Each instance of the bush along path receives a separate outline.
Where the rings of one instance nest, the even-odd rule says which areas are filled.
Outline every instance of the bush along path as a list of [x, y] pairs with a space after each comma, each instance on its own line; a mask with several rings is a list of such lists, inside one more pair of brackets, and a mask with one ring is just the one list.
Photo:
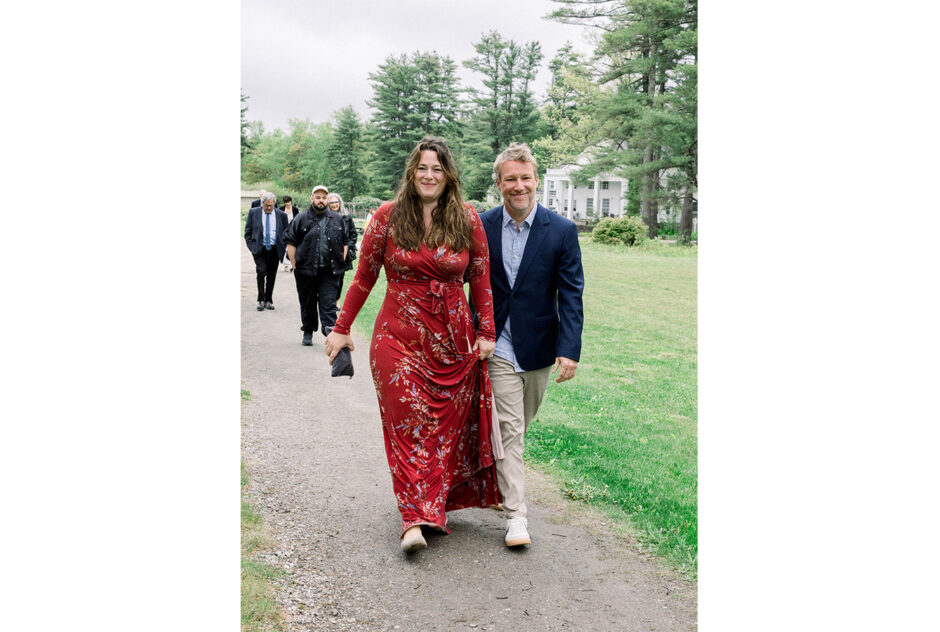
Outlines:
[[503, 543], [504, 519], [499, 511], [472, 508], [447, 514], [451, 535], [431, 535], [427, 549], [407, 558], [399, 548], [400, 520], [391, 488], [374, 388], [368, 368], [368, 340], [359, 339], [352, 355], [357, 373], [353, 379], [331, 378], [320, 334], [315, 334], [313, 347], [302, 347], [299, 310], [293, 276], [280, 269], [274, 295], [275, 310], [256, 311], [254, 264], [243, 246], [241, 266], [241, 329], [242, 387], [252, 395], [242, 406], [242, 457], [250, 473], [247, 495], [275, 542], [260, 554], [262, 561], [279, 570], [271, 580], [281, 612], [280, 629], [292, 632], [311, 630], [553, 630], [684, 631], [696, 629], [696, 586], [661, 566], [625, 537], [612, 534], [590, 510], [566, 503], [558, 486], [531, 469], [529, 475], [531, 545], [520, 550], [508, 550]]

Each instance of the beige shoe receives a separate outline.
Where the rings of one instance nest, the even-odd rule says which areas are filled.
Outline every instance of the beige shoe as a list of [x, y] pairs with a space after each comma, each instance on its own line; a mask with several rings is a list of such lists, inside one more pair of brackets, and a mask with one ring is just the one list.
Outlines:
[[408, 553], [414, 552], [426, 548], [427, 544], [422, 534], [421, 527], [419, 526], [415, 526], [406, 531], [401, 540], [401, 548], [403, 552]]

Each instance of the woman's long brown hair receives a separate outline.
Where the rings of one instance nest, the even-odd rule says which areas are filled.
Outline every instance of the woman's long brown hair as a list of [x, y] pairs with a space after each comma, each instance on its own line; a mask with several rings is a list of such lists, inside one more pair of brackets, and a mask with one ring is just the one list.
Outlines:
[[[397, 246], [407, 250], [418, 250], [422, 242], [432, 249], [443, 244], [455, 252], [469, 250], [472, 243], [472, 229], [460, 191], [460, 177], [455, 161], [444, 140], [438, 137], [426, 136], [417, 145], [411, 153], [406, 164], [405, 174], [400, 183], [393, 201], [394, 207], [390, 214], [389, 223], [391, 235]], [[446, 180], [444, 189], [432, 213], [431, 226], [425, 231], [422, 204], [415, 185], [415, 174], [423, 151], [435, 151]]]

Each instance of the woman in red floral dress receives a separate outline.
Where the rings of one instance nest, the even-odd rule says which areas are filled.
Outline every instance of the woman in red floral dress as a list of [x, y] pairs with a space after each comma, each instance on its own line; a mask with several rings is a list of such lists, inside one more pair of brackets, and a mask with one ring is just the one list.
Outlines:
[[[385, 298], [374, 325], [370, 354], [370, 364], [381, 414], [386, 453], [402, 521], [401, 547], [406, 553], [427, 547], [420, 528], [424, 525], [447, 532], [445, 511], [471, 507], [486, 507], [499, 502], [491, 439], [492, 393], [484, 359], [492, 355], [495, 344], [488, 250], [483, 227], [475, 210], [461, 201], [459, 176], [454, 159], [442, 138], [426, 137], [413, 149], [394, 201], [379, 207], [364, 233], [357, 271], [344, 299], [341, 313], [324, 346], [331, 362], [342, 347], [355, 348], [348, 331], [384, 266], [388, 284]], [[476, 330], [463, 285], [467, 280], [478, 317]]]

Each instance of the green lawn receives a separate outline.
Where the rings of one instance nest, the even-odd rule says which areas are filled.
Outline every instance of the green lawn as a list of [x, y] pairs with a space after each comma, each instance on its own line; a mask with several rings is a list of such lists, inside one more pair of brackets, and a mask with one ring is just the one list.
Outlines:
[[585, 321], [581, 359], [575, 379], [560, 385], [552, 381], [538, 416], [527, 433], [526, 456], [556, 475], [567, 495], [600, 507], [639, 536], [641, 541], [690, 575], [697, 574], [697, 305], [696, 251], [677, 246], [635, 250], [592, 244], [589, 238], [581, 240], [585, 275]]
[[[527, 435], [526, 459], [553, 474], [567, 496], [602, 509], [618, 524], [637, 535], [644, 544], [692, 577], [697, 574], [697, 250], [654, 243], [640, 249], [592, 244], [590, 237], [581, 237], [585, 275], [585, 322], [581, 360], [575, 379], [559, 385], [551, 381], [545, 400]], [[355, 323], [358, 335], [368, 338], [386, 289], [383, 273]], [[347, 286], [353, 274], [346, 273]]]

